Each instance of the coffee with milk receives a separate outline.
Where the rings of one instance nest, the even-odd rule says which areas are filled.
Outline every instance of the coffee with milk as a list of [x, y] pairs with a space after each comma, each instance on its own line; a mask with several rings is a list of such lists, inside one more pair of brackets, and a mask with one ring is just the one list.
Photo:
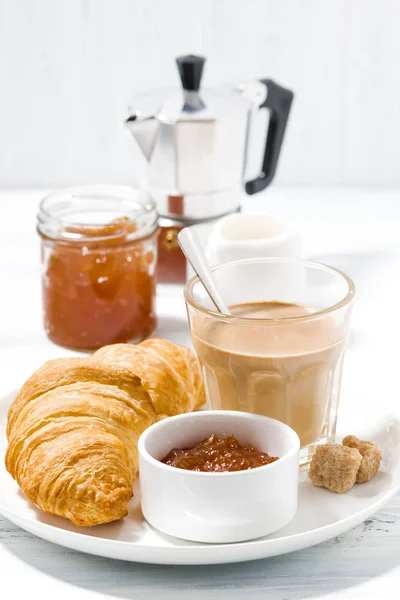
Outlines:
[[298, 434], [303, 448], [323, 439], [327, 434], [330, 415], [337, 405], [344, 351], [348, 337], [347, 330], [340, 336], [333, 317], [318, 318], [317, 311], [311, 307], [272, 301], [234, 305], [230, 307], [236, 322], [211, 321], [201, 314], [197, 314], [192, 325], [192, 339], [203, 368], [207, 392], [211, 408], [248, 411], [280, 420], [292, 427]]

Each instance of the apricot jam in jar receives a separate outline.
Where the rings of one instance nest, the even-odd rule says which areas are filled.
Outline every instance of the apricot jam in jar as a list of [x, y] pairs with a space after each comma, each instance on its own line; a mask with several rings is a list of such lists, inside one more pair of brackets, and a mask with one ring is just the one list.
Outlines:
[[102, 186], [70, 188], [50, 195], [41, 202], [38, 215], [38, 230], [41, 240], [42, 284], [45, 332], [51, 341], [75, 349], [89, 350], [113, 343], [131, 341], [138, 342], [150, 335], [157, 324], [154, 309], [158, 218], [154, 202], [143, 192], [123, 186]]

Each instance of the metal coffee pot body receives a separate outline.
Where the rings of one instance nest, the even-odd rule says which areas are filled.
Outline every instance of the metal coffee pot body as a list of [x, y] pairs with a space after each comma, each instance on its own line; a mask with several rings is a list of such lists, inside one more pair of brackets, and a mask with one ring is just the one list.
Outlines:
[[[130, 109], [126, 124], [135, 142], [137, 157], [144, 186], [156, 202], [161, 219], [176, 220], [174, 231], [178, 231], [185, 225], [212, 222], [219, 217], [239, 210], [244, 190], [248, 195], [263, 191], [271, 182], [275, 174], [294, 94], [268, 78], [241, 85], [211, 89], [200, 87], [205, 58], [197, 56], [184, 56], [176, 59], [183, 88], [170, 92], [151, 92], [136, 99], [136, 103]], [[258, 176], [248, 182], [244, 181], [247, 155], [250, 122], [254, 111], [264, 108], [270, 111], [270, 117], [265, 139], [261, 171]], [[179, 251], [167, 226], [164, 253], [168, 257], [173, 250]]]

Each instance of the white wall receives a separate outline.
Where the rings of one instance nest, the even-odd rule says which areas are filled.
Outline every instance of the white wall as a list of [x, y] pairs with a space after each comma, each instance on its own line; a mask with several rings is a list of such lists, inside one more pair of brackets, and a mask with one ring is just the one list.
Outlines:
[[133, 182], [134, 167], [129, 138], [121, 126], [128, 101], [139, 90], [178, 84], [174, 56], [184, 53], [202, 53], [208, 57], [205, 84], [269, 76], [295, 90], [296, 98], [277, 181], [284, 184], [400, 184], [400, 0], [0, 0], [0, 186], [52, 186], [83, 182]]

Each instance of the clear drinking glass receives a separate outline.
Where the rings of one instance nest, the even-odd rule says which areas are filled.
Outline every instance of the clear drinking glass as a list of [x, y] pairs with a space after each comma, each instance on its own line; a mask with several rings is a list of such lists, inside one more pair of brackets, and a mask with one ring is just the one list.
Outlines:
[[228, 409], [247, 411], [275, 418], [288, 424], [298, 433], [301, 443], [301, 464], [308, 463], [317, 444], [333, 441], [335, 437], [344, 353], [348, 341], [352, 303], [355, 291], [353, 282], [348, 276], [333, 268], [322, 264], [299, 260], [267, 258], [244, 260], [213, 267], [214, 278], [226, 303], [233, 308], [233, 316], [224, 316], [217, 312], [197, 276], [191, 279], [184, 290], [193, 344], [201, 362], [210, 409]]

